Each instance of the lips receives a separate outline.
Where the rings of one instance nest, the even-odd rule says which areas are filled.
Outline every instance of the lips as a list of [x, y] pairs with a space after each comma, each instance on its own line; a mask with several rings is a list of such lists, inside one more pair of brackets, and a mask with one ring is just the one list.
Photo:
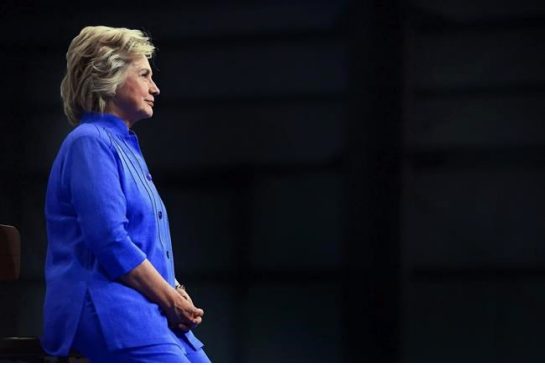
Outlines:
[[154, 101], [146, 100], [146, 101], [152, 108], [154, 105]]

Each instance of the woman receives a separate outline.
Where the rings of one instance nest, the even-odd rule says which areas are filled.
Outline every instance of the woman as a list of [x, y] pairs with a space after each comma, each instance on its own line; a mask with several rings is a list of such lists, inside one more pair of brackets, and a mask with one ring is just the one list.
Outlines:
[[137, 137], [131, 129], [138, 120], [152, 117], [155, 99], [159, 94], [148, 60], [153, 56], [154, 48], [148, 37], [138, 30], [96, 26], [84, 28], [72, 41], [67, 52], [67, 71], [60, 87], [65, 113], [71, 123], [77, 126], [65, 139], [52, 166], [47, 189], [45, 210], [48, 236], [48, 248], [45, 270], [46, 278], [43, 347], [51, 355], [66, 356], [72, 347], [92, 361], [108, 362], [209, 362], [200, 341], [189, 331], [202, 321], [203, 310], [194, 306], [186, 291], [175, 279], [172, 251], [167, 214], [139, 148]]

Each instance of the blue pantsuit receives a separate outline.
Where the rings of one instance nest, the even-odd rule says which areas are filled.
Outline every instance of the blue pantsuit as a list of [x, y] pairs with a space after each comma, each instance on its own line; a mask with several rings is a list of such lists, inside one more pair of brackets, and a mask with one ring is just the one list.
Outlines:
[[[172, 248], [167, 211], [158, 193], [141, 152], [136, 135], [116, 116], [106, 114], [84, 113], [80, 123], [65, 139], [53, 164], [48, 183], [45, 208], [48, 243], [45, 271], [46, 281], [46, 293], [44, 307], [44, 329], [42, 344], [46, 352], [58, 356], [66, 356], [73, 346], [85, 355], [96, 353], [95, 360], [110, 361], [128, 358], [128, 362], [140, 361], [133, 357], [115, 357], [123, 353], [142, 354], [153, 347], [173, 360], [208, 360], [202, 350], [203, 344], [191, 333], [174, 333], [169, 329], [167, 320], [156, 304], [151, 302], [140, 293], [120, 282], [118, 278], [148, 259], [167, 282], [174, 286], [175, 278]], [[177, 351], [165, 351], [165, 348], [178, 349], [178, 357], [169, 357]], [[155, 362], [162, 362], [163, 357], [157, 357]]]

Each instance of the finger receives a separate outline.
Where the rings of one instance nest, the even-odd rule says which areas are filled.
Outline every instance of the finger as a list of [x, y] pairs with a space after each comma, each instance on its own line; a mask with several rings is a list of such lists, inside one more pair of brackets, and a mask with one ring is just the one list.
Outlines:
[[188, 322], [183, 322], [179, 320], [174, 321], [176, 322], [169, 322], [169, 327], [172, 329], [180, 329], [183, 327], [188, 328], [193, 324]]
[[183, 322], [184, 323], [181, 322], [178, 326], [185, 328], [187, 330], [194, 328], [199, 324], [202, 322], [202, 317], [197, 317], [189, 319], [188, 319]]
[[204, 313], [203, 309], [198, 308], [194, 307], [196, 308], [193, 311], [193, 315], [196, 316], [202, 317], [204, 314]]
[[180, 324], [177, 326], [177, 330], [178, 329], [185, 332], [189, 331], [192, 327], [189, 326], [184, 324]]
[[187, 319], [182, 322], [179, 323], [179, 326], [182, 326], [188, 330], [194, 327], [195, 327], [196, 323], [194, 319]]

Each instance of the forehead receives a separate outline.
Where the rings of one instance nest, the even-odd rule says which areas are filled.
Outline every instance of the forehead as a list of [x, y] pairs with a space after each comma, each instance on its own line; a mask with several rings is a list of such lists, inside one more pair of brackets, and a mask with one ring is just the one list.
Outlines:
[[142, 56], [135, 59], [131, 62], [131, 66], [132, 68], [140, 70], [141, 69], [146, 69], [151, 70], [151, 68], [148, 59], [144, 56]]

